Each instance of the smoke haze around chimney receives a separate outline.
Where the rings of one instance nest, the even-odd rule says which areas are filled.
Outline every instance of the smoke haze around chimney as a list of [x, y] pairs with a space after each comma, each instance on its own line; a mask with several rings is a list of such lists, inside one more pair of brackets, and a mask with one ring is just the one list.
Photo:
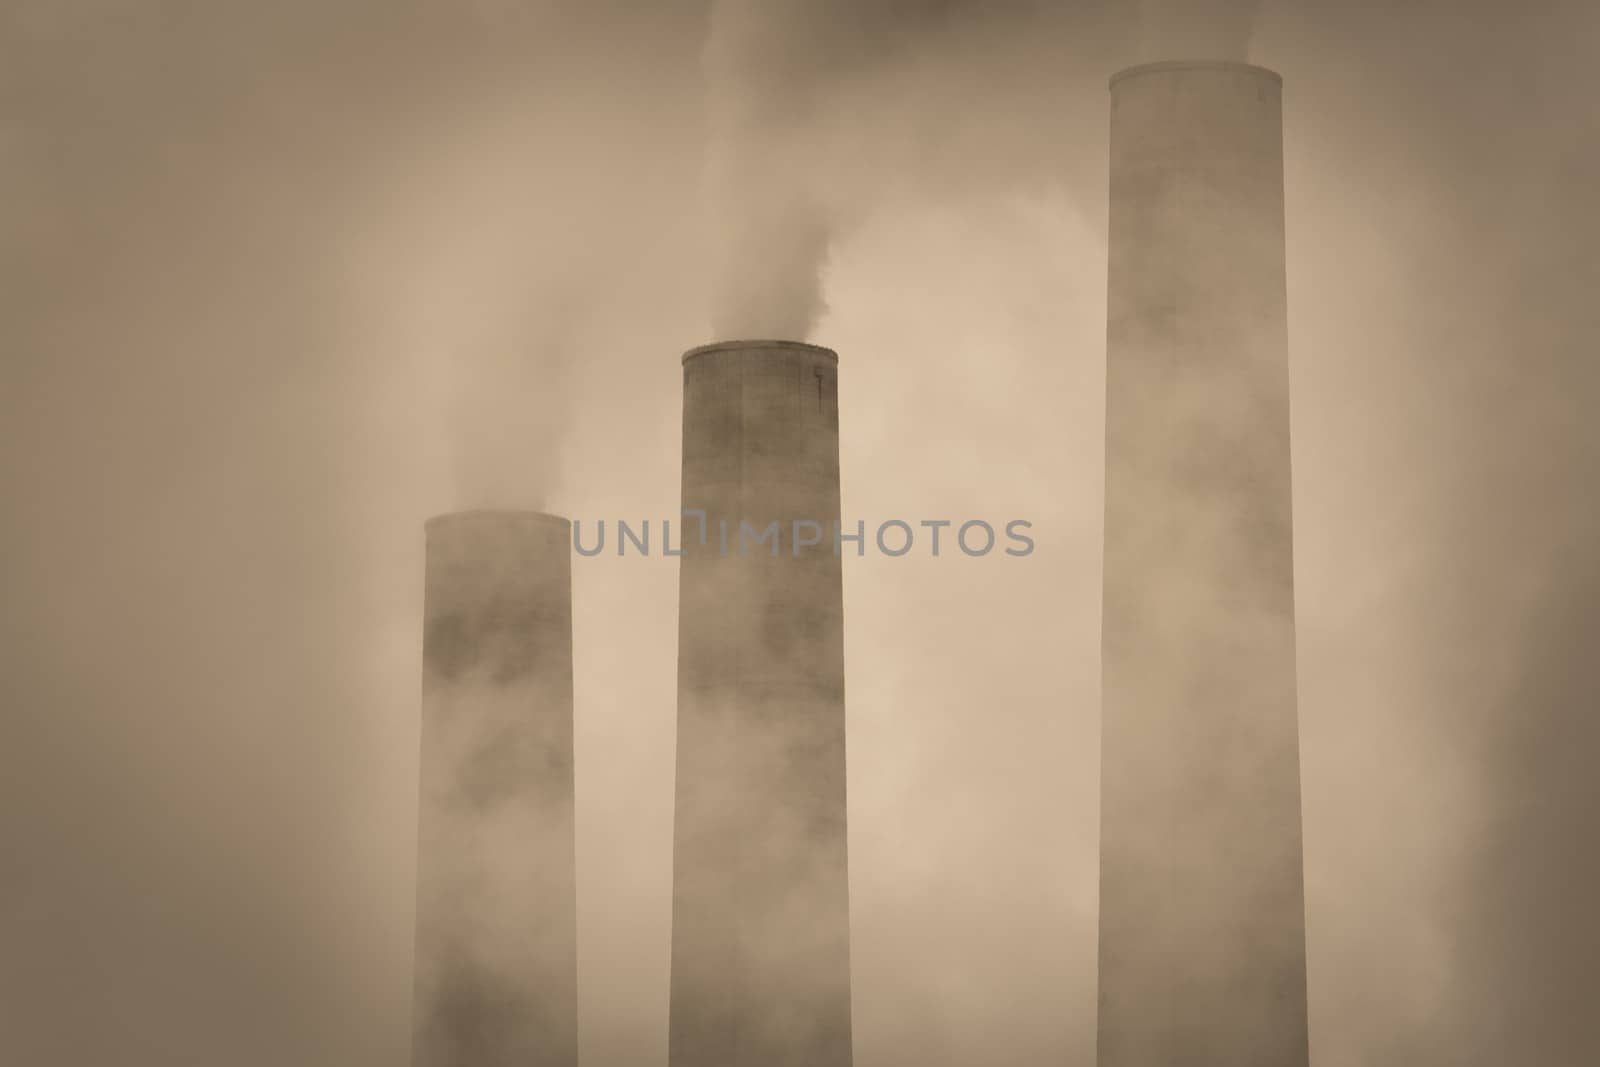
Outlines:
[[1261, 0], [1140, 0], [1138, 7], [1142, 59], [1149, 61], [1176, 59], [1218, 59], [1244, 61], [1247, 57], [1250, 41], [1261, 6]]
[[808, 166], [807, 137], [818, 83], [817, 60], [826, 19], [806, 12], [807, 5], [791, 0], [767, 4], [754, 0], [718, 0], [713, 7], [704, 56], [708, 96], [707, 193], [717, 228], [713, 254], [713, 330], [716, 336], [806, 339], [822, 310], [821, 273], [828, 246], [829, 224], [812, 184], [817, 168]]

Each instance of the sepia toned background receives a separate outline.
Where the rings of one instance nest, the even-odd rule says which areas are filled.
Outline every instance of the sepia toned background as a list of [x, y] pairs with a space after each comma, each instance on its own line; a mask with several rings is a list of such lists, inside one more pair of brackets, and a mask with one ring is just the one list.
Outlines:
[[[838, 350], [845, 517], [1031, 519], [1039, 549], [1027, 559], [870, 555], [845, 563], [855, 1043], [861, 1065], [1090, 1064], [1094, 1052], [1107, 79], [1120, 66], [1177, 55], [1246, 57], [1283, 73], [1311, 1050], [1318, 1065], [1577, 1065], [1600, 1059], [1596, 747], [1600, 744], [1600, 432], [1591, 414], [1599, 392], [1600, 14], [1587, 2], [1451, 3], [813, 2], [0, 0], [0, 1061], [42, 1064], [390, 1065], [407, 1062], [411, 985], [423, 518], [478, 504], [550, 508], [583, 520], [672, 516], [678, 505], [681, 350], [737, 333], [801, 335]], [[665, 1062], [678, 574], [671, 559], [574, 559], [581, 1044], [589, 1067]]]

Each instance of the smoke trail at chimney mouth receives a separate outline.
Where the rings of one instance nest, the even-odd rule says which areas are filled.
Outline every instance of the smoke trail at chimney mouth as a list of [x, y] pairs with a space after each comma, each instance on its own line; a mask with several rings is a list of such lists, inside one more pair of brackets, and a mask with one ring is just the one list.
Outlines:
[[1215, 0], [1199, 4], [1191, 0], [1140, 0], [1139, 9], [1141, 47], [1144, 58], [1155, 59], [1176, 55], [1208, 55], [1220, 60], [1241, 60], [1246, 57], [1261, 6], [1260, 0]]
[[515, 509], [469, 509], [438, 514], [425, 520], [426, 527], [455, 522], [466, 522], [487, 520], [544, 522], [570, 526], [570, 520], [561, 516], [539, 511]]
[[687, 363], [692, 359], [708, 353], [720, 351], [737, 351], [772, 349], [806, 351], [838, 363], [838, 353], [832, 349], [808, 342], [777, 339], [751, 339], [712, 342], [689, 349], [681, 357], [681, 363]]
[[1230, 60], [1202, 59], [1178, 59], [1145, 63], [1123, 69], [1111, 75], [1108, 85], [1114, 86], [1127, 79], [1144, 75], [1166, 72], [1189, 70], [1230, 70], [1255, 76], [1263, 76], [1281, 85], [1283, 77], [1275, 71], [1253, 64]]

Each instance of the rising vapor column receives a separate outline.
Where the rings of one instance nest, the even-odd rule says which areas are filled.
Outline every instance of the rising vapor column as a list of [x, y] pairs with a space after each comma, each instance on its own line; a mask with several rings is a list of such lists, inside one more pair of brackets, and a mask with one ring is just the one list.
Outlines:
[[1223, 62], [1174, 62], [1132, 68], [1112, 78], [1103, 667], [1104, 689], [1099, 1041], [1100, 1067], [1292, 1067], [1308, 1063], [1302, 848], [1296, 694], [1280, 77], [1262, 68]]
[[413, 1067], [575, 1067], [577, 1062], [575, 857], [570, 535], [568, 520], [535, 512], [475, 511], [439, 516], [426, 526], [424, 665]]
[[671, 1067], [848, 1067], [852, 1062], [846, 826], [845, 734], [841, 565], [833, 540], [839, 509], [837, 356], [827, 349], [793, 342], [749, 341], [694, 348], [684, 358], [683, 507], [706, 516], [684, 522], [680, 591], [679, 684], [669, 1056]]

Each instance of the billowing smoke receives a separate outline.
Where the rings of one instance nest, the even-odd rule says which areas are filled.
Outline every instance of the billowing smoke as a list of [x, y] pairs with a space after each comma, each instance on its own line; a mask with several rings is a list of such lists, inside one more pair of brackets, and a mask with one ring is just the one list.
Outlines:
[[585, 153], [551, 154], [544, 147], [566, 136], [544, 95], [518, 84], [515, 90], [492, 86], [451, 102], [391, 155], [396, 169], [388, 195], [366, 228], [375, 244], [366, 267], [383, 303], [370, 309], [383, 330], [387, 358], [410, 368], [426, 383], [419, 403], [428, 413], [437, 484], [432, 511], [484, 508], [559, 509], [564, 450], [571, 427], [572, 360], [590, 334], [606, 280], [600, 269], [620, 237], [621, 221], [600, 221], [593, 212], [563, 209], [589, 195], [622, 196], [622, 190], [606, 186], [613, 169]]
[[1242, 61], [1246, 59], [1253, 31], [1262, 0], [1138, 0], [1140, 28], [1141, 57], [1145, 62], [1171, 59], [1213, 59]]
[[717, 240], [714, 255], [713, 332], [719, 338], [807, 339], [822, 310], [821, 273], [828, 248], [831, 224], [819, 195], [822, 170], [817, 161], [817, 99], [827, 59], [824, 46], [837, 3], [806, 4], [803, 0], [717, 0], [713, 4], [704, 58], [708, 90], [707, 193]]
[[462, 362], [452, 380], [452, 481], [456, 506], [463, 508], [508, 507], [548, 510], [568, 420], [560, 389], [568, 341], [554, 312], [555, 322], [540, 323], [531, 341], [492, 336], [452, 354]]
[[[1039, 176], [1039, 158], [1053, 156], [1019, 138], [1011, 116], [981, 116], [961, 110], [975, 92], [995, 92], [994, 46], [1001, 40], [1014, 44], [1033, 24], [1059, 22], [1038, 5], [1018, 0], [968, 5], [944, 0], [713, 0], [703, 56], [707, 95], [706, 212], [710, 228], [711, 324], [716, 339], [808, 339], [826, 309], [824, 282], [830, 249], [876, 206], [897, 195], [964, 184], [980, 171], [989, 190]], [[956, 151], [961, 142], [973, 140], [971, 156]], [[1096, 4], [1073, 16], [1094, 19]], [[1017, 92], [1001, 78], [1001, 93]]]

